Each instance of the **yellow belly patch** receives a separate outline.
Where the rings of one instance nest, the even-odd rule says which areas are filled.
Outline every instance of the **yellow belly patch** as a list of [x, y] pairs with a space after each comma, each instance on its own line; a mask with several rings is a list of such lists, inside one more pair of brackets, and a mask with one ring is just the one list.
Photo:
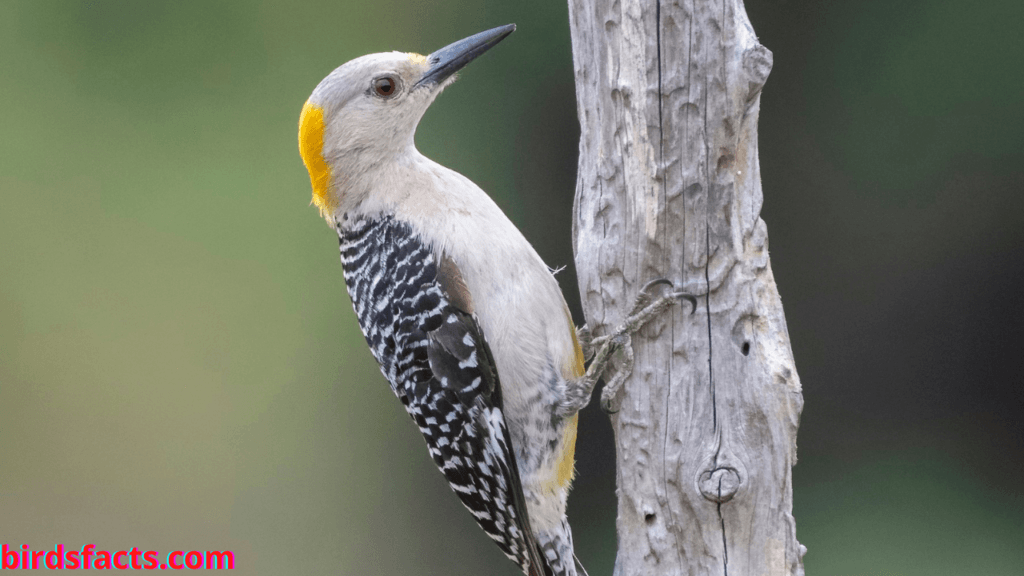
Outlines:
[[566, 488], [572, 482], [575, 471], [574, 464], [575, 444], [577, 435], [578, 417], [576, 413], [567, 423], [561, 447], [562, 457], [558, 464], [556, 478], [557, 482], [560, 487]]
[[[577, 436], [578, 414], [575, 414], [566, 424], [562, 442], [560, 447], [561, 458], [558, 464], [556, 477], [559, 487], [568, 487], [574, 476], [574, 466], [575, 444]], [[565, 313], [573, 345], [573, 355], [563, 369], [563, 377], [568, 378], [577, 378], [583, 375], [585, 371], [584, 355], [576, 335], [576, 331], [567, 309]]]
[[324, 133], [325, 127], [322, 108], [307, 101], [303, 107], [300, 116], [298, 142], [300, 155], [310, 176], [312, 188], [312, 203], [316, 205], [322, 217], [329, 217], [333, 212], [335, 201], [330, 189], [331, 181], [331, 170], [323, 156]]

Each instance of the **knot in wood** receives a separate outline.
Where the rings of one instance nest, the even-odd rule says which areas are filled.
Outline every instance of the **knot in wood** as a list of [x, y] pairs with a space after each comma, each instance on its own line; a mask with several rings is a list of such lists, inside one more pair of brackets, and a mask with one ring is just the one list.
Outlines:
[[740, 477], [737, 470], [731, 467], [720, 467], [703, 471], [698, 480], [698, 486], [705, 499], [717, 503], [727, 502], [734, 497], [740, 485]]
[[755, 44], [745, 50], [742, 57], [742, 64], [748, 78], [748, 91], [747, 100], [750, 101], [759, 94], [768, 77], [773, 65], [773, 53], [761, 44]]

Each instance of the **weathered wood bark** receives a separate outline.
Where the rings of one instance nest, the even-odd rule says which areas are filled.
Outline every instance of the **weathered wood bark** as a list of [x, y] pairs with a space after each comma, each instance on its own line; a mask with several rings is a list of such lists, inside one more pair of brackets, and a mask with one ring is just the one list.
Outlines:
[[783, 311], [768, 259], [766, 226], [759, 216], [762, 201], [756, 133], [760, 93], [772, 65], [772, 54], [757, 41], [741, 0], [692, 0], [681, 2], [622, 0], [569, 0], [579, 117], [582, 131], [574, 217], [574, 249], [584, 311], [596, 336], [619, 324], [642, 284], [663, 276], [700, 298], [695, 314], [684, 305], [649, 323], [633, 340], [637, 364], [620, 397], [621, 408], [612, 418], [617, 444], [618, 540], [617, 575], [802, 574], [803, 547], [797, 542], [792, 507], [791, 467], [796, 463], [796, 434], [803, 401]]

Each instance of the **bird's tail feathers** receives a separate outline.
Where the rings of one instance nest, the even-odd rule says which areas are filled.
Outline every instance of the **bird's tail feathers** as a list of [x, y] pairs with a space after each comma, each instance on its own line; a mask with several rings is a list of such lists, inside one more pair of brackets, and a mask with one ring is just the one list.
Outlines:
[[544, 558], [545, 576], [579, 576], [576, 567], [578, 561], [574, 555], [571, 529], [566, 518], [562, 517], [561, 525], [550, 531], [541, 531], [536, 534], [537, 544], [541, 554]]
[[589, 574], [573, 550], [573, 558], [577, 567], [583, 576], [589, 576]]

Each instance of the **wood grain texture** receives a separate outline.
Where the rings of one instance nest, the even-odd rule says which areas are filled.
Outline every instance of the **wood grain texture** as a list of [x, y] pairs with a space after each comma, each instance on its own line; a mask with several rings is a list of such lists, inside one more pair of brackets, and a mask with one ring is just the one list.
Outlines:
[[792, 507], [791, 467], [796, 463], [796, 435], [803, 402], [783, 310], [768, 258], [767, 229], [759, 215], [763, 200], [756, 137], [760, 93], [772, 66], [772, 53], [758, 43], [741, 0], [639, 2], [635, 0], [569, 0], [581, 140], [573, 225], [575, 257], [585, 315], [596, 336], [620, 323], [642, 284], [663, 276], [700, 298], [694, 315], [684, 305], [649, 323], [633, 340], [637, 364], [621, 395], [621, 409], [611, 417], [617, 443], [618, 539], [615, 575], [801, 575], [804, 548], [797, 542]]

